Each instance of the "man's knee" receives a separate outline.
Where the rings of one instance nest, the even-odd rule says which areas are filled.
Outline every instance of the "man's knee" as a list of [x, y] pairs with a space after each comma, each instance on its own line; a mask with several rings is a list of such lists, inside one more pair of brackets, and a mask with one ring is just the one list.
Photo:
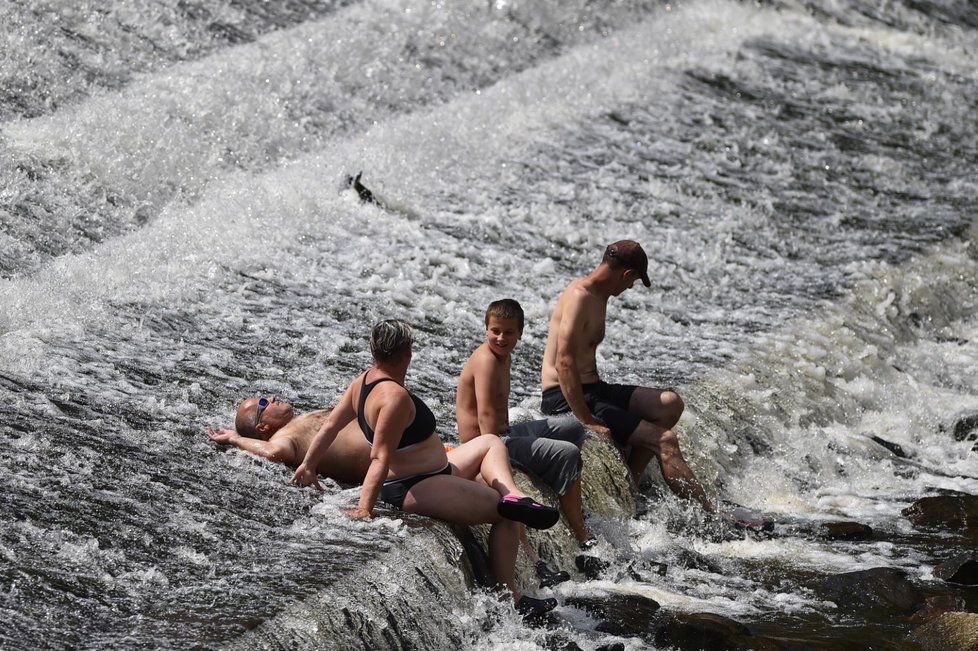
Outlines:
[[661, 393], [660, 398], [663, 409], [663, 412], [666, 420], [671, 420], [673, 425], [679, 420], [685, 408], [685, 404], [681, 397], [674, 391], [668, 390]]

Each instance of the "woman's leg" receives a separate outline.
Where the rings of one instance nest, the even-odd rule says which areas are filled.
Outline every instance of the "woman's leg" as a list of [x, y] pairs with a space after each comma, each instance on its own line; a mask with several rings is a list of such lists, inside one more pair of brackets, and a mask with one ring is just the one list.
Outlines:
[[497, 581], [511, 591], [517, 601], [520, 597], [515, 584], [515, 566], [519, 542], [520, 523], [504, 519], [498, 513], [499, 494], [487, 486], [460, 477], [445, 475], [437, 475], [419, 482], [408, 491], [403, 504], [403, 511], [428, 516], [463, 525], [492, 524], [489, 536], [489, 550], [490, 562]]
[[448, 458], [461, 477], [473, 479], [480, 473], [486, 484], [496, 490], [499, 496], [514, 495], [518, 497], [525, 496], [517, 487], [513, 477], [506, 447], [498, 437], [490, 435], [482, 435], [463, 444], [448, 452]]

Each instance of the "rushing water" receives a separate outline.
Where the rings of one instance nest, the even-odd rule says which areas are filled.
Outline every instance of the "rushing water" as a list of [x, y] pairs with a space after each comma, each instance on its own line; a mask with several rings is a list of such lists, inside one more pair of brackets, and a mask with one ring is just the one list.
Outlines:
[[[278, 393], [302, 409], [328, 406], [368, 359], [364, 339], [373, 321], [399, 316], [421, 330], [409, 382], [434, 408], [446, 440], [453, 437], [454, 378], [481, 335], [481, 312], [495, 298], [512, 295], [525, 306], [529, 323], [514, 364], [515, 417], [534, 413], [547, 313], [567, 279], [592, 269], [606, 242], [633, 236], [652, 254], [653, 289], [636, 288], [613, 302], [599, 364], [607, 378], [679, 387], [690, 409], [678, 429], [692, 463], [713, 493], [778, 515], [785, 535], [766, 541], [715, 542], [684, 525], [697, 517], [675, 499], [652, 490], [646, 514], [629, 522], [594, 521], [611, 556], [669, 559], [686, 547], [721, 562], [725, 576], [693, 570], [646, 577], [630, 586], [673, 608], [710, 611], [805, 632], [852, 623], [806, 585], [805, 576], [883, 565], [906, 567], [926, 583], [934, 560], [898, 514], [909, 501], [942, 488], [978, 492], [978, 459], [940, 427], [978, 404], [978, 258], [975, 253], [978, 146], [978, 13], [967, 0], [876, 2], [856, 0], [559, 3], [307, 2], [4, 4], [0, 64], [0, 489], [0, 644], [102, 647], [221, 645], [318, 591], [345, 590], [382, 552], [407, 559], [413, 529], [392, 518], [353, 524], [336, 513], [357, 494], [334, 487], [325, 497], [290, 488], [284, 469], [216, 448], [202, 434], [204, 424], [228, 423], [236, 400], [260, 391]], [[543, 633], [500, 617], [480, 618], [486, 599], [451, 592], [443, 611], [459, 617], [453, 644], [542, 644]], [[831, 546], [794, 534], [793, 523], [842, 517], [867, 521], [897, 542]], [[604, 640], [584, 614], [562, 605], [570, 637], [586, 648]], [[359, 170], [392, 210], [361, 204], [342, 181]], [[911, 449], [913, 464], [900, 464], [867, 439], [873, 433]], [[607, 581], [562, 585], [560, 596], [601, 592]], [[424, 627], [421, 607], [407, 626]]]

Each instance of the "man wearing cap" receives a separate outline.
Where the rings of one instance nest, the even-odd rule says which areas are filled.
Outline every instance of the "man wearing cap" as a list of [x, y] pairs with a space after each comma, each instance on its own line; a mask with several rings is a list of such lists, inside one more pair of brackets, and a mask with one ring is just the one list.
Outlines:
[[652, 286], [648, 274], [648, 257], [640, 245], [633, 240], [624, 240], [608, 245], [599, 266], [590, 275], [572, 281], [559, 298], [550, 322], [542, 369], [542, 411], [546, 414], [573, 413], [585, 426], [621, 447], [631, 447], [627, 461], [632, 477], [638, 481], [652, 457], [657, 456], [664, 477], [671, 490], [679, 496], [699, 502], [706, 511], [713, 512], [714, 508], [684, 459], [676, 435], [672, 430], [683, 412], [684, 404], [674, 391], [605, 383], [598, 378], [595, 351], [604, 338], [607, 304], [610, 297], [620, 295], [640, 279], [647, 287]]

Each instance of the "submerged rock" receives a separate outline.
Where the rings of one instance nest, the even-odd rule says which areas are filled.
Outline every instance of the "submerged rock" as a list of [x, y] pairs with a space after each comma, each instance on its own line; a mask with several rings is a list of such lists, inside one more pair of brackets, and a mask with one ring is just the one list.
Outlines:
[[753, 638], [748, 628], [737, 621], [718, 615], [707, 613], [684, 614], [674, 613], [663, 618], [656, 627], [653, 637], [653, 643], [658, 646], [669, 646], [686, 650], [701, 649], [707, 650], [722, 649], [749, 649], [764, 648], [769, 645], [759, 645], [760, 640]]
[[897, 569], [880, 567], [867, 570], [845, 573], [832, 576], [823, 581], [822, 586], [825, 591], [840, 608], [857, 611], [869, 609], [882, 610], [897, 613], [910, 614], [915, 606], [923, 602], [923, 597], [919, 590], [908, 580], [905, 572]]
[[964, 611], [966, 606], [963, 599], [953, 595], [941, 595], [937, 596], [928, 597], [922, 607], [907, 619], [912, 623], [919, 624], [927, 622], [932, 620], [947, 612], [955, 612]]
[[545, 640], [545, 648], [549, 651], [584, 651], [574, 640], [568, 638], [566, 633], [558, 630], [548, 635]]
[[869, 438], [875, 442], [890, 451], [896, 456], [900, 458], [908, 458], [908, 454], [903, 449], [900, 445], [886, 440], [878, 436], [874, 435]]
[[934, 576], [947, 582], [965, 585], [978, 585], [978, 554], [971, 552], [957, 555], [938, 565], [934, 569]]
[[756, 637], [751, 648], [756, 651], [765, 651], [769, 649], [773, 651], [866, 651], [867, 647], [864, 641], [857, 642], [835, 639], [824, 640], [818, 639], [775, 637]]
[[701, 554], [695, 551], [687, 549], [681, 549], [676, 560], [676, 565], [686, 569], [693, 569], [718, 574], [723, 574], [722, 568], [716, 562]]
[[978, 651], [978, 614], [970, 613], [948, 612], [922, 625], [909, 634], [908, 638], [920, 646], [924, 651]]
[[844, 521], [823, 523], [820, 528], [822, 535], [831, 540], [867, 540], [873, 537], [873, 529], [867, 525], [855, 522]]
[[957, 418], [952, 430], [955, 440], [960, 441], [978, 439], [978, 411], [960, 414]]
[[609, 563], [595, 556], [588, 554], [581, 554], [575, 557], [575, 564], [578, 570], [588, 579], [596, 579], [604, 571], [610, 567]]
[[918, 500], [902, 511], [903, 515], [917, 527], [939, 527], [956, 529], [965, 528], [978, 528], [978, 496], [970, 495], [946, 495], [942, 496], [926, 497]]
[[583, 610], [594, 616], [605, 620], [598, 625], [596, 630], [615, 635], [629, 636], [646, 634], [653, 630], [654, 616], [660, 605], [652, 599], [638, 594], [611, 594], [604, 597], [577, 597], [568, 599], [566, 603]]

